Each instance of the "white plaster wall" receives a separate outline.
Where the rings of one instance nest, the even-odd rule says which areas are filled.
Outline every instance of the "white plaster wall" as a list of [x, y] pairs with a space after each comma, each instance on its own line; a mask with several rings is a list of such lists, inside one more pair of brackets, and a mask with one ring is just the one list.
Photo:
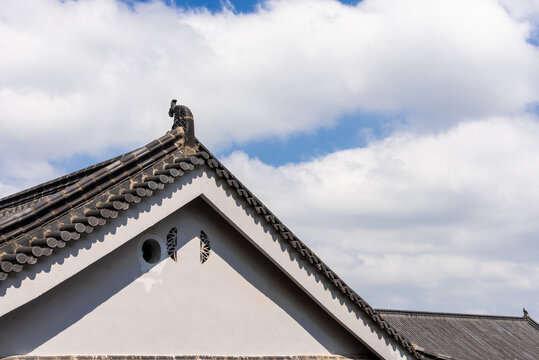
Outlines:
[[[0, 354], [5, 351], [4, 340], [11, 334], [21, 334], [22, 338], [8, 340], [24, 344], [26, 353], [35, 350], [37, 344], [45, 342], [46, 335], [52, 331], [60, 333], [63, 329], [57, 325], [73, 316], [81, 316], [81, 310], [69, 301], [54, 300], [49, 309], [59, 309], [58, 302], [63, 309], [54, 311], [56, 318], [63, 316], [64, 320], [53, 319], [45, 332], [33, 329], [36, 320], [43, 316], [46, 310], [35, 311], [39, 302], [43, 300], [52, 289], [69, 284], [74, 275], [89, 268], [97, 274], [100, 291], [85, 293], [84, 300], [92, 308], [106, 300], [104, 293], [116, 293], [142, 274], [140, 267], [138, 273], [122, 272], [112, 266], [120, 261], [96, 268], [95, 263], [167, 217], [197, 197], [201, 197], [267, 258], [337, 322], [355, 336], [358, 340], [383, 359], [412, 359], [392, 337], [386, 335], [367, 315], [339, 292], [315, 269], [270, 227], [265, 225], [265, 221], [234, 191], [212, 172], [198, 169], [181, 178], [172, 185], [168, 186], [156, 196], [144, 200], [134, 209], [130, 209], [113, 222], [103, 227], [86, 237], [30, 267], [0, 283]], [[22, 321], [13, 320], [13, 315], [22, 312], [33, 314]], [[121, 274], [111, 283], [102, 282], [112, 271]], [[78, 291], [84, 293], [90, 283], [80, 281]], [[136, 329], [131, 329], [121, 335], [128, 336]], [[14, 329], [20, 325], [20, 330], [10, 331], [10, 326]], [[108, 266], [110, 271], [98, 272]], [[102, 331], [100, 327], [91, 331]], [[66, 295], [69, 290], [63, 290]]]
[[[1, 323], [0, 338], [9, 342], [0, 344], [0, 355], [9, 355], [26, 353], [38, 355], [89, 354], [276, 355], [324, 354], [361, 354], [369, 351], [323, 310], [202, 200], [197, 199], [99, 261], [33, 302], [9, 314]], [[141, 246], [145, 239], [154, 239], [161, 243], [161, 261], [153, 265], [146, 263], [141, 257]], [[166, 233], [174, 226], [179, 229], [177, 263], [166, 256]], [[207, 263], [200, 264], [200, 242], [198, 237], [202, 229], [211, 241], [212, 251]]]

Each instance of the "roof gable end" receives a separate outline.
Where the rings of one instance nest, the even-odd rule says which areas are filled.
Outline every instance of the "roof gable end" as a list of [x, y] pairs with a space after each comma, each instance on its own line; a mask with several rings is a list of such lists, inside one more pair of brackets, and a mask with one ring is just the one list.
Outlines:
[[[0, 279], [5, 280], [9, 275], [38, 262], [38, 257], [48, 255], [52, 252], [61, 252], [67, 243], [90, 233], [108, 221], [110, 226], [119, 221], [126, 221], [124, 243], [144, 229], [128, 224], [144, 218], [147, 225], [155, 223], [167, 215], [161, 204], [172, 199], [178, 204], [185, 204], [199, 195], [252, 242], [312, 297], [334, 316], [355, 334], [359, 334], [368, 346], [384, 358], [420, 358], [409, 341], [391, 326], [302, 242], [284, 224], [201, 144], [197, 143], [197, 149], [183, 147], [183, 132], [178, 128], [144, 147], [82, 173], [84, 177], [71, 176], [66, 178], [74, 182], [57, 192], [40, 197], [35, 194], [47, 192], [60, 185], [58, 181], [21, 193], [10, 201], [22, 202], [34, 198], [20, 211], [0, 217], [0, 255], [5, 266], [0, 273]], [[277, 249], [284, 244], [288, 248], [285, 257], [276, 250], [274, 241], [258, 242], [261, 226], [279, 238]], [[4, 287], [2, 300], [8, 306], [0, 306], [5, 313], [23, 304], [27, 299], [20, 298], [10, 302], [6, 300], [6, 292], [14, 291]], [[71, 275], [92, 263], [96, 259], [79, 255], [73, 267]], [[340, 308], [335, 306], [335, 298], [323, 300], [323, 286], [328, 286], [339, 295]], [[241, 224], [246, 212], [256, 218], [256, 226], [242, 228]], [[140, 213], [137, 209], [142, 197], [147, 197], [147, 202], [154, 205], [149, 212]], [[101, 247], [102, 257], [122, 243], [110, 244]], [[4, 285], [19, 285], [23, 282], [20, 276], [14, 276], [14, 280], [4, 281]], [[294, 254], [301, 260], [303, 268], [290, 261], [288, 254]], [[323, 285], [308, 276], [307, 268], [323, 280]], [[33, 284], [35, 297], [47, 290]], [[183, 189], [175, 192], [159, 191], [173, 186]], [[69, 271], [62, 271], [66, 274], [56, 279], [58, 284], [69, 276]], [[128, 217], [118, 215], [127, 210]], [[7, 204], [9, 199], [0, 203]], [[238, 207], [238, 201], [243, 205]]]

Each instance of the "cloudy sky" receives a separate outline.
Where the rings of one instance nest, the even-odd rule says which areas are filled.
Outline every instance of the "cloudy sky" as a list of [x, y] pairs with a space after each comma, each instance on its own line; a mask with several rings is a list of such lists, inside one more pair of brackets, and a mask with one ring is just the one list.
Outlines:
[[167, 115], [170, 99], [176, 97], [195, 113], [197, 136], [309, 246], [375, 307], [439, 311], [521, 315], [524, 305], [534, 318], [539, 319], [539, 2], [532, 0], [370, 0], [359, 1], [312, 0], [226, 1], [0, 0], [0, 197], [141, 146], [163, 134], [172, 124]]

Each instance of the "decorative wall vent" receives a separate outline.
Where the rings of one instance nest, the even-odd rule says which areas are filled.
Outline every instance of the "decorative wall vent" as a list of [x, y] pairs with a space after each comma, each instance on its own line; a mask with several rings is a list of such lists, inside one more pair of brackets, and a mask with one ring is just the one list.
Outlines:
[[167, 235], [167, 252], [168, 256], [172, 258], [175, 261], [177, 261], [177, 254], [176, 250], [177, 246], [177, 229], [178, 228], [175, 227], [171, 228]]
[[142, 254], [142, 258], [148, 263], [150, 264], [154, 264], [158, 262], [160, 260], [161, 256], [161, 247], [157, 241], [153, 239], [148, 239], [143, 242], [141, 249]]
[[206, 234], [202, 231], [200, 233], [200, 260], [201, 264], [205, 263], [208, 259], [211, 251], [210, 242]]

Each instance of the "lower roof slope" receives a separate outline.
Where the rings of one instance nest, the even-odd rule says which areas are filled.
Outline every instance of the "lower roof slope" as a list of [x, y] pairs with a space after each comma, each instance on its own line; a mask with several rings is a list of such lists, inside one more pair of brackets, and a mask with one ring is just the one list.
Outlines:
[[389, 322], [401, 333], [411, 340], [417, 351], [424, 354], [427, 358], [467, 360], [508, 360], [539, 360], [539, 325], [528, 316], [518, 317], [459, 314], [390, 310], [376, 310], [380, 315]]

